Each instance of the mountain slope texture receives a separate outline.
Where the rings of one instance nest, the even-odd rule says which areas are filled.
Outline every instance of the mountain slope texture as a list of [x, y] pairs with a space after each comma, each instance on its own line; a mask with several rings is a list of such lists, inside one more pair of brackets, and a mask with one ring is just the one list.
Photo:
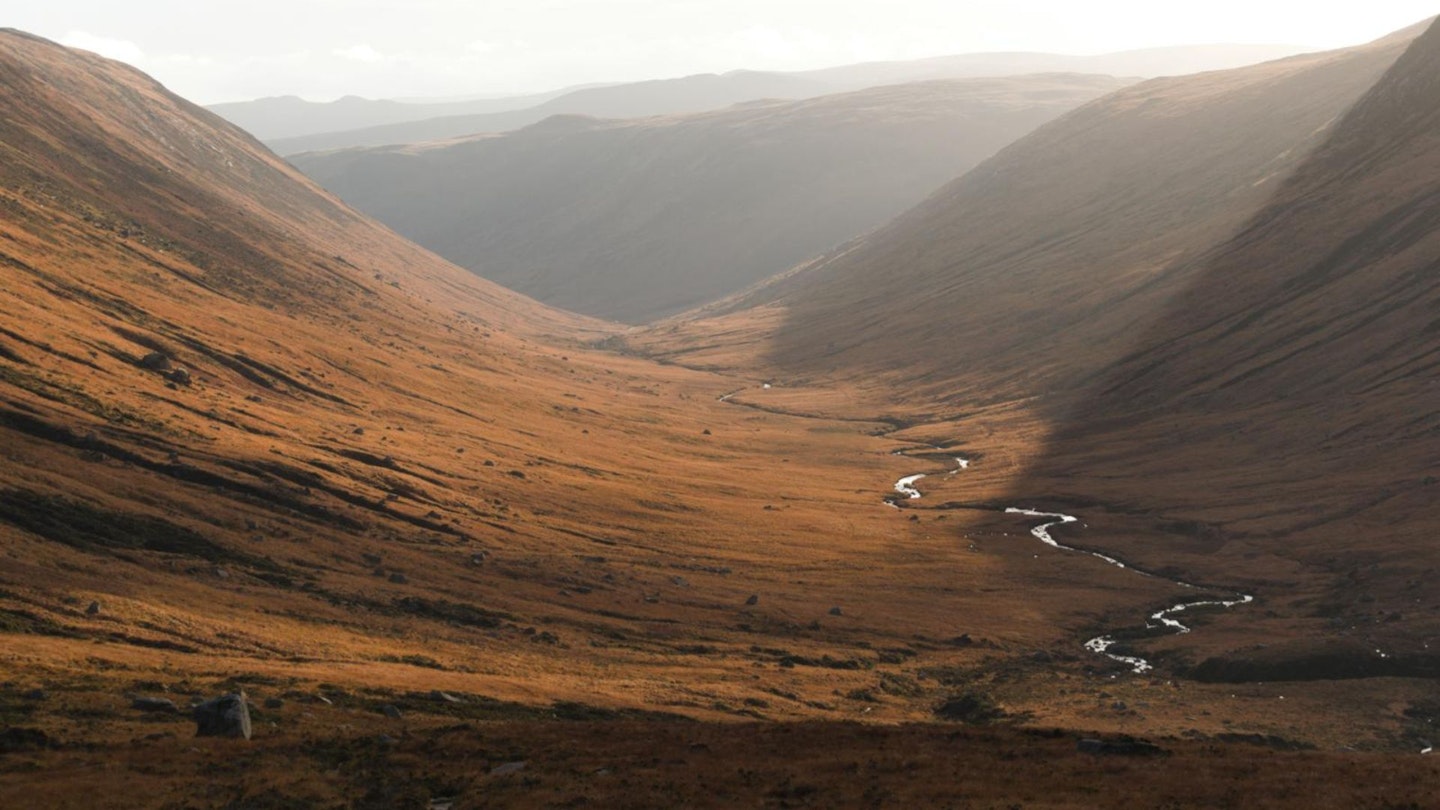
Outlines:
[[641, 324], [727, 295], [889, 220], [945, 182], [1046, 121], [1124, 84], [1108, 77], [1049, 75], [900, 85], [798, 102], [761, 103], [691, 116], [619, 121], [559, 117], [512, 134], [413, 147], [347, 151], [295, 156], [291, 161], [325, 187], [413, 240], [494, 281], [552, 305], [609, 319]]

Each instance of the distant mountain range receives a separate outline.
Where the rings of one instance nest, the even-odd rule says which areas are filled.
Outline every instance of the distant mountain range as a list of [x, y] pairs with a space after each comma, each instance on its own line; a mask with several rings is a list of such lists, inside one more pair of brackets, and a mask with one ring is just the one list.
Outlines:
[[936, 81], [891, 86], [794, 102], [759, 102], [710, 113], [613, 121], [563, 115], [512, 133], [418, 146], [347, 150], [294, 156], [291, 162], [343, 199], [452, 261], [545, 303], [608, 319], [639, 324], [720, 298], [885, 222], [954, 177], [1046, 121], [1127, 83], [1110, 77], [1067, 75]]
[[426, 103], [369, 100], [350, 97], [327, 103], [306, 102], [293, 97], [217, 105], [210, 109], [255, 134], [281, 155], [348, 147], [413, 143], [486, 132], [515, 130], [556, 114], [578, 114], [612, 119], [706, 111], [759, 99], [802, 99], [883, 85], [928, 80], [1065, 72], [1142, 78], [1235, 67], [1298, 53], [1301, 47], [1280, 45], [1207, 45], [1151, 49], [1090, 56], [1031, 53], [981, 53], [908, 61], [867, 63], [794, 73], [743, 71], [570, 89], [535, 95], [462, 102]]

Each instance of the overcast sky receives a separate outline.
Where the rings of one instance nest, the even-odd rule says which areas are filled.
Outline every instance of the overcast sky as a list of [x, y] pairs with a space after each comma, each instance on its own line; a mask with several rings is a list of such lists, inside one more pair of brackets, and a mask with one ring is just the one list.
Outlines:
[[285, 94], [323, 101], [350, 94], [372, 97], [442, 97], [536, 91], [583, 83], [648, 79], [736, 69], [793, 70], [859, 62], [972, 52], [1021, 50], [1085, 54], [1176, 44], [1265, 43], [1334, 47], [1371, 40], [1436, 13], [1434, 0], [1370, 0], [1340, 4], [1254, 0], [1206, 0], [1182, 4], [1153, 0], [385, 0], [9, 0], [0, 23], [135, 64], [189, 99], [205, 104]]

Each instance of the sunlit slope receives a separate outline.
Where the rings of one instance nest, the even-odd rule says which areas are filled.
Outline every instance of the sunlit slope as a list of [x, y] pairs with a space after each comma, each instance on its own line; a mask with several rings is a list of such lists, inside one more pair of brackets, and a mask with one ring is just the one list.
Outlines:
[[[464, 711], [521, 712], [563, 701], [711, 716], [845, 716], [863, 705], [825, 702], [837, 688], [862, 689], [879, 677], [1047, 642], [1066, 632], [1030, 606], [998, 557], [969, 560], [949, 535], [967, 522], [913, 524], [879, 501], [906, 466], [879, 423], [802, 419], [717, 401], [720, 395], [752, 384], [593, 350], [606, 328], [500, 289], [406, 242], [326, 196], [243, 135], [127, 68], [17, 33], [0, 34], [5, 105], [0, 203], [0, 550], [0, 636], [7, 642], [6, 679], [62, 684], [74, 695], [46, 710], [66, 735], [71, 710], [125, 726], [135, 718], [112, 700], [138, 678], [208, 689], [231, 676], [260, 689], [279, 682], [340, 684], [368, 701], [436, 688], [483, 696]], [[889, 719], [927, 717], [933, 694], [921, 688], [866, 707]], [[981, 597], [980, 581], [1013, 582], [1003, 595]], [[995, 646], [949, 644], [966, 632]]]
[[299, 155], [291, 161], [325, 187], [417, 242], [490, 279], [555, 306], [640, 324], [722, 297], [886, 222], [946, 182], [1048, 120], [1125, 84], [1107, 76], [1049, 75], [900, 85], [797, 102], [763, 102], [705, 114], [621, 121], [559, 117], [514, 133], [428, 145]]

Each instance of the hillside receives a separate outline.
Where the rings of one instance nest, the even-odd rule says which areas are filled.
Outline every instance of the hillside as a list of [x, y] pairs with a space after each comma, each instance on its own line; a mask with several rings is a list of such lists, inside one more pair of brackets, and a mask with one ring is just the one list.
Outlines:
[[1247, 68], [1141, 82], [1079, 108], [1013, 144], [889, 224], [798, 269], [707, 309], [637, 337], [637, 342], [691, 362], [728, 349], [713, 337], [749, 320], [775, 324], [762, 342], [741, 328], [739, 352], [792, 379], [828, 374], [849, 378], [880, 376], [915, 400], [962, 396], [965, 383], [982, 383], [989, 397], [1031, 396], [1075, 384], [1129, 347], [1135, 321], [1151, 313], [1185, 281], [1183, 257], [1198, 255], [1239, 228], [1324, 139], [1341, 114], [1370, 88], [1406, 48], [1416, 31], [1355, 48], [1283, 59]]
[[326, 188], [418, 243], [493, 281], [552, 305], [612, 320], [642, 323], [721, 298], [883, 223], [952, 178], [1051, 118], [1124, 84], [1108, 77], [1057, 75], [899, 85], [797, 102], [771, 102], [688, 116], [620, 121], [558, 118], [514, 133], [413, 147], [357, 150], [294, 156], [292, 162]]
[[[562, 700], [627, 711], [735, 714], [752, 694], [723, 685], [783, 639], [784, 656], [853, 658], [883, 638], [950, 632], [945, 613], [896, 607], [924, 603], [934, 577], [867, 600], [846, 600], [856, 616], [845, 628], [803, 630], [873, 573], [854, 564], [877, 538], [927, 558], [955, 553], [910, 540], [911, 528], [875, 507], [894, 462], [872, 425], [806, 421], [726, 406], [716, 397], [742, 383], [588, 349], [614, 329], [541, 306], [445, 262], [338, 203], [244, 134], [126, 67], [16, 32], [0, 33], [0, 81], [9, 115], [0, 126], [0, 261], [7, 318], [0, 325], [0, 543], [0, 638], [23, 639], [23, 656], [6, 659], [5, 683], [68, 684], [79, 691], [50, 709], [59, 720], [97, 710], [129, 729], [125, 703], [106, 713], [133, 680], [208, 684], [236, 677], [262, 690], [282, 677], [313, 691], [319, 681], [371, 698], [426, 687], [485, 695], [481, 705], [524, 714]], [[829, 669], [819, 666], [767, 686], [796, 696], [774, 704], [775, 716], [822, 713], [805, 703], [836, 688]], [[764, 559], [775, 549], [812, 572], [800, 588]], [[104, 659], [109, 675], [85, 681], [74, 660]], [[821, 475], [837, 453], [859, 457], [853, 470]], [[0, 709], [7, 725], [29, 712], [5, 693]], [[899, 717], [927, 711], [919, 700], [894, 704]], [[904, 554], [881, 567], [893, 576], [914, 563]], [[675, 661], [676, 648], [706, 648]]]
[[1186, 288], [1148, 319], [1128, 350], [1060, 417], [1046, 456], [1031, 475], [1051, 486], [1084, 469], [1086, 494], [1109, 501], [1141, 502], [1222, 522], [1231, 541], [1215, 555], [1228, 561], [1263, 552], [1294, 560], [1307, 587], [1279, 590], [1272, 609], [1306, 628], [1306, 639], [1257, 653], [1234, 651], [1201, 665], [1203, 675], [1242, 679], [1440, 674], [1440, 654], [1429, 649], [1440, 630], [1440, 602], [1423, 584], [1440, 564], [1431, 530], [1440, 516], [1435, 474], [1440, 468], [1440, 56], [1440, 27], [1432, 27], [1346, 115], [1264, 206], [1231, 236], [1195, 260]]
[[[1279, 45], [1214, 45], [1172, 47], [1087, 56], [1038, 53], [978, 53], [909, 61], [867, 63], [791, 73], [744, 70], [578, 89], [521, 109], [504, 100], [505, 110], [464, 112], [465, 105], [406, 105], [398, 108], [387, 102], [324, 105], [287, 103], [282, 107], [301, 121], [334, 116], [351, 111], [375, 116], [367, 125], [362, 117], [348, 117], [349, 125], [304, 136], [265, 136], [269, 145], [282, 155], [344, 148], [416, 143], [490, 132], [505, 132], [532, 124], [554, 115], [580, 115], [604, 118], [628, 118], [700, 112], [763, 99], [805, 99], [887, 85], [927, 81], [1053, 73], [1149, 77], [1230, 68], [1293, 54], [1301, 49]], [[269, 110], [283, 106], [271, 99], [214, 109], [240, 123], [268, 121]], [[401, 123], [387, 119], [403, 114]]]
[[[966, 435], [985, 430], [970, 414], [1011, 402], [1045, 441], [1006, 449], [1025, 458], [1006, 498], [1082, 513], [1085, 529], [1068, 528], [1067, 536], [1145, 570], [1256, 594], [1263, 607], [1204, 619], [1217, 633], [1162, 637], [1136, 622], [1131, 634], [1178, 672], [1217, 680], [1272, 681], [1394, 676], [1433, 677], [1440, 662], [1431, 651], [1440, 605], [1420, 587], [1438, 562], [1426, 536], [1435, 519], [1437, 302], [1434, 243], [1436, 31], [1424, 24], [1360, 48], [1295, 58], [1246, 69], [1140, 84], [1081, 108], [1002, 152], [888, 227], [739, 297], [633, 337], [631, 342], [677, 362], [718, 367], [760, 359], [785, 386], [863, 385], [871, 406], [932, 423], [927, 432]], [[949, 480], [933, 484], [933, 497], [964, 509], [977, 503]]]
[[[307, 808], [1045, 803], [1058, 808], [1235, 803], [1240, 797], [1273, 807], [1423, 806], [1440, 786], [1440, 762], [1415, 754], [1440, 717], [1432, 679], [1215, 683], [1187, 655], [1158, 656], [1149, 676], [1081, 645], [1190, 591], [1166, 579], [1044, 547], [1026, 517], [1007, 512], [1025, 461], [1045, 437], [1022, 401], [969, 407], [960, 422], [855, 412], [878, 390], [842, 381], [825, 391], [760, 383], [760, 372], [721, 375], [600, 349], [618, 330], [507, 292], [407, 242], [325, 194], [243, 133], [129, 68], [14, 31], [0, 32], [0, 806]], [[251, 718], [249, 739], [197, 736], [190, 703], [241, 690]], [[1261, 611], [1199, 625], [1187, 642], [1224, 651], [1288, 611], [1264, 582]], [[929, 470], [922, 499], [898, 499], [895, 482]], [[1283, 557], [1247, 557], [1267, 578], [1289, 577]], [[1083, 506], [1090, 526], [1116, 521], [1094, 503]]]
[[[1061, 703], [1047, 697], [1057, 683], [1094, 665], [1074, 650], [1095, 609], [1117, 609], [1135, 597], [1071, 575], [1058, 560], [1032, 566], [1028, 548], [999, 540], [1020, 525], [999, 511], [913, 521], [881, 500], [925, 448], [892, 437], [893, 423], [789, 415], [749, 378], [697, 372], [592, 348], [614, 328], [545, 308], [444, 262], [336, 202], [242, 133], [128, 68], [15, 32], [0, 33], [0, 81], [9, 115], [2, 126], [0, 254], [6, 317], [0, 328], [0, 640], [6, 644], [0, 706], [7, 757], [0, 765], [0, 803], [63, 805], [95, 784], [91, 778], [56, 780], [78, 749], [114, 765], [113, 775], [176, 790], [230, 741], [193, 740], [186, 715], [135, 709], [135, 697], [186, 698], [244, 687], [253, 698], [263, 771], [245, 779], [334, 800], [360, 779], [293, 783], [292, 747], [305, 762], [302, 781], [328, 770], [325, 751], [363, 758], [381, 734], [428, 733], [460, 723], [516, 723], [543, 739], [546, 721], [671, 723], [863, 719], [882, 724], [929, 719], [946, 696], [988, 671], [1013, 673], [984, 688], [985, 699], [1054, 724], [1118, 731], [1121, 718], [1088, 716], [1088, 689]], [[1267, 714], [1263, 691], [1201, 724], [1207, 735]], [[1355, 723], [1349, 714], [1308, 724], [1296, 734], [1327, 741]], [[996, 458], [970, 488], [997, 496], [1010, 469]], [[1136, 731], [1176, 727], [1184, 707], [1173, 701]], [[172, 764], [151, 770], [134, 739]], [[1047, 648], [1064, 657], [1058, 670], [1031, 656]], [[1026, 590], [1038, 573], [1049, 585], [1039, 603]], [[1370, 725], [1368, 741], [1387, 746], [1382, 724]], [[1158, 597], [1170, 589], [1158, 581], [1138, 590]]]

